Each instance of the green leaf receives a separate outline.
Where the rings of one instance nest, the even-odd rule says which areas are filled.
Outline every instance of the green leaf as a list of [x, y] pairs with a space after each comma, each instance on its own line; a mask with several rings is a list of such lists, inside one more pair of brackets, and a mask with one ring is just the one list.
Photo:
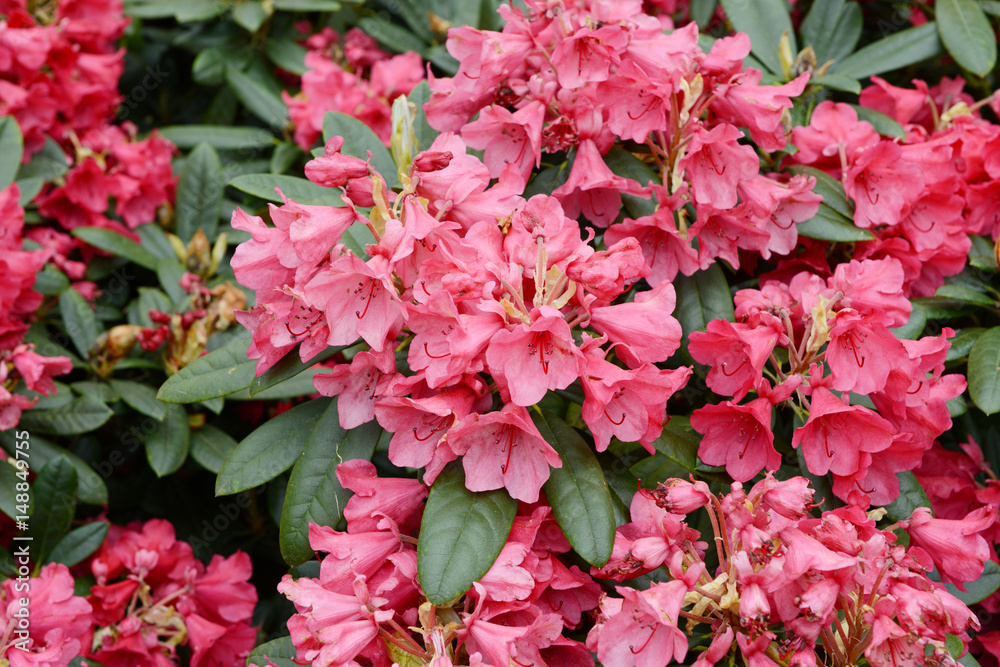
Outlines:
[[246, 356], [251, 341], [249, 337], [238, 339], [194, 361], [169, 378], [160, 388], [156, 398], [169, 403], [191, 403], [230, 394], [248, 387], [254, 378], [256, 362]]
[[[605, 157], [605, 161], [609, 169], [617, 175], [636, 180], [643, 188], [652, 183], [657, 184], [659, 180], [658, 175], [647, 165], [630, 153], [619, 146], [614, 146]], [[655, 212], [656, 204], [654, 199], [635, 196], [626, 194], [622, 196], [623, 205], [628, 216], [634, 219], [651, 215]]]
[[276, 143], [274, 135], [266, 129], [251, 127], [234, 127], [215, 125], [182, 125], [159, 128], [161, 134], [182, 149], [190, 149], [202, 143], [206, 143], [216, 149], [235, 150], [241, 151], [272, 146]]
[[952, 284], [947, 284], [940, 287], [935, 294], [935, 296], [953, 299], [971, 304], [988, 307], [996, 307], [996, 300], [984, 293], [964, 285]]
[[897, 474], [899, 482], [900, 496], [894, 501], [885, 507], [889, 519], [893, 521], [901, 521], [909, 518], [915, 509], [922, 507], [930, 507], [929, 499], [912, 472], [904, 471]]
[[532, 411], [532, 419], [545, 441], [556, 450], [562, 462], [562, 468], [552, 468], [543, 488], [558, 524], [576, 552], [590, 564], [600, 567], [611, 557], [616, 529], [610, 490], [600, 465], [592, 449], [574, 428], [552, 413]]
[[974, 235], [969, 237], [972, 242], [972, 247], [969, 252], [969, 264], [973, 267], [994, 273], [998, 271], [997, 261], [993, 251], [993, 243], [982, 236]]
[[282, 69], [300, 76], [310, 69], [305, 65], [304, 60], [307, 50], [292, 39], [283, 38], [281, 39], [270, 39], [265, 46], [266, 53], [273, 63]]
[[158, 259], [147, 250], [137, 243], [111, 230], [94, 227], [79, 227], [71, 231], [72, 235], [97, 248], [126, 259], [145, 268], [156, 271]]
[[464, 593], [490, 569], [505, 544], [517, 511], [517, 501], [511, 498], [503, 488], [487, 492], [474, 493], [466, 489], [464, 472], [460, 462], [452, 462], [440, 473], [430, 491], [423, 516], [418, 543], [418, 576], [426, 596], [432, 603], [442, 605]]
[[70, 284], [69, 280], [63, 272], [50, 265], [48, 265], [36, 274], [36, 279], [33, 288], [40, 293], [46, 296], [53, 296], [59, 294], [69, 288]]
[[318, 398], [296, 406], [261, 425], [241, 442], [223, 463], [216, 481], [216, 496], [229, 495], [253, 488], [274, 478], [292, 466], [319, 425], [321, 418], [332, 401], [327, 398]]
[[16, 178], [21, 191], [19, 203], [24, 206], [31, 202], [40, 191], [44, 184], [52, 181], [68, 172], [67, 158], [60, 146], [48, 136], [42, 150], [34, 154], [28, 163], [20, 166]]
[[920, 26], [906, 29], [861, 48], [833, 65], [831, 70], [839, 74], [862, 80], [873, 75], [904, 68], [915, 63], [936, 57], [941, 54], [942, 48], [935, 22], [931, 21]]
[[[69, 460], [78, 473], [79, 483], [79, 497], [81, 501], [93, 505], [107, 505], [108, 499], [107, 489], [101, 476], [94, 470], [101, 465], [96, 463], [93, 468], [74, 454], [38, 435], [32, 433], [29, 438], [32, 465], [33, 469], [40, 470], [46, 463], [55, 458], [62, 456]], [[9, 456], [13, 457], [16, 450], [15, 443], [21, 439], [15, 438], [15, 430], [0, 431], [0, 444]]]
[[183, 406], [176, 404], [164, 404], [167, 406], [166, 415], [163, 421], [156, 423], [154, 429], [146, 437], [145, 447], [148, 462], [159, 478], [177, 471], [187, 458], [190, 445], [190, 428], [187, 413]]
[[322, 367], [314, 367], [305, 370], [296, 376], [265, 389], [251, 396], [249, 390], [243, 390], [226, 397], [230, 400], [236, 401], [253, 400], [279, 400], [307, 395], [316, 393], [313, 379], [315, 375], [329, 370]]
[[78, 474], [72, 463], [65, 457], [56, 457], [42, 467], [31, 488], [34, 506], [30, 521], [29, 535], [32, 539], [32, 557], [38, 564], [47, 562], [48, 556], [56, 544], [69, 530], [76, 510], [78, 481]]
[[857, 45], [863, 31], [863, 16], [859, 5], [855, 1], [837, 0], [825, 0], [814, 3], [802, 23], [800, 33], [805, 44], [813, 47], [820, 65], [832, 60], [836, 61], [850, 54]]
[[85, 395], [74, 399], [65, 405], [55, 409], [33, 409], [23, 413], [19, 424], [21, 428], [34, 432], [57, 435], [76, 435], [92, 431], [106, 423], [113, 413], [103, 402], [93, 396]]
[[339, 190], [322, 187], [302, 178], [286, 175], [266, 173], [268, 174], [247, 174], [235, 177], [230, 181], [229, 185], [239, 190], [270, 202], [281, 203], [283, 199], [276, 193], [276, 188], [280, 189], [286, 196], [300, 203], [312, 205], [344, 206]]
[[821, 76], [817, 76], [810, 79], [809, 83], [815, 85], [821, 86], [835, 90], [857, 94], [861, 92], [861, 84], [857, 79], [839, 74], [828, 74]]
[[734, 316], [733, 300], [721, 266], [717, 263], [689, 277], [678, 273], [674, 281], [677, 299], [674, 315], [681, 324], [684, 334], [684, 348], [686, 349], [688, 336], [691, 332], [704, 329], [708, 322], [714, 319], [723, 319], [732, 320]]
[[955, 59], [958, 64], [970, 72], [982, 77], [990, 73], [996, 65], [997, 55], [996, 37], [989, 20], [976, 0], [938, 0], [935, 4], [935, 16], [940, 37], [946, 49]]
[[371, 163], [373, 168], [381, 174], [389, 187], [399, 186], [396, 166], [389, 152], [381, 141], [369, 127], [362, 122], [348, 115], [337, 112], [327, 112], [324, 117], [323, 124], [323, 137], [324, 143], [334, 136], [341, 136], [345, 140], [340, 153], [366, 159], [369, 151], [372, 155]]
[[149, 385], [137, 382], [111, 379], [110, 383], [119, 395], [123, 402], [140, 413], [161, 421], [167, 416], [167, 408], [171, 405], [156, 398], [156, 391]]
[[176, 261], [178, 259], [175, 251], [164, 231], [158, 224], [152, 223], [150, 224], [141, 225], [134, 230], [140, 236], [140, 245], [160, 260], [165, 259], [172, 259]]
[[[70, 385], [73, 392], [79, 395], [90, 395], [106, 404], [114, 402], [120, 399], [118, 392], [108, 383], [95, 381], [78, 381]], [[67, 403], [73, 398], [67, 395], [65, 401]]]
[[692, 0], [690, 4], [690, 12], [692, 20], [698, 24], [698, 26], [704, 29], [711, 20], [715, 13], [718, 4], [718, 0]]
[[295, 348], [284, 356], [263, 374], [254, 378], [249, 388], [249, 393], [252, 397], [260, 392], [286, 381], [317, 364], [328, 360], [345, 348], [343, 347], [328, 347], [307, 362], [301, 362], [299, 355], [299, 349]]
[[348, 431], [340, 427], [336, 401], [331, 401], [317, 423], [292, 470], [285, 496], [281, 516], [279, 542], [282, 556], [289, 565], [296, 566], [315, 556], [308, 539], [310, 522], [323, 526], [336, 527], [343, 515], [343, 508], [352, 493], [341, 486], [335, 474], [337, 465], [344, 461], [355, 459], [370, 460], [379, 439], [384, 432], [374, 420]]
[[206, 425], [191, 433], [191, 441], [190, 454], [202, 467], [211, 472], [218, 474], [226, 458], [234, 451], [238, 444], [233, 438], [223, 431], [210, 425]]
[[842, 184], [827, 173], [813, 167], [800, 165], [796, 165], [789, 168], [790, 172], [794, 174], [804, 174], [816, 178], [816, 183], [813, 189], [816, 193], [823, 197], [823, 203], [845, 217], [848, 221], [853, 220], [854, 210], [853, 203], [848, 200]]
[[288, 110], [280, 95], [275, 93], [252, 69], [249, 75], [233, 67], [227, 69], [226, 76], [229, 87], [244, 106], [257, 117], [275, 129], [281, 129], [288, 125]]
[[256, 33], [273, 12], [273, 5], [268, 6], [261, 0], [244, 0], [234, 6], [231, 12], [231, 16], [236, 23], [251, 33]]
[[276, 9], [284, 11], [336, 11], [340, 9], [342, 5], [338, 0], [274, 0], [274, 5]]
[[1, 116], [0, 121], [0, 155], [4, 156], [0, 163], [0, 191], [4, 190], [13, 182], [21, 164], [23, 152], [23, 138], [19, 126], [13, 116]]
[[429, 125], [426, 115], [423, 109], [424, 105], [429, 101], [430, 93], [429, 86], [426, 81], [421, 81], [407, 96], [408, 100], [416, 105], [417, 109], [417, 113], [413, 125], [416, 138], [417, 138], [419, 150], [422, 151], [428, 150], [439, 133]]
[[169, 296], [173, 303], [180, 303], [186, 300], [188, 296], [187, 292], [180, 286], [180, 282], [186, 270], [175, 257], [171, 259], [163, 259], [158, 261], [157, 266], [157, 277], [160, 285]]
[[946, 590], [968, 606], [980, 602], [990, 596], [1000, 588], [1000, 565], [991, 560], [987, 560], [984, 565], [984, 572], [976, 581], [964, 583], [966, 591], [960, 591], [954, 584], [945, 584]]
[[979, 0], [979, 4], [983, 11], [991, 15], [1000, 17], [1000, 1], [994, 0]]
[[247, 665], [264, 666], [268, 664], [266, 658], [279, 667], [293, 667], [299, 663], [292, 662], [298, 656], [290, 637], [283, 637], [265, 643], [258, 646], [251, 651], [247, 659]]
[[981, 327], [969, 327], [956, 331], [956, 335], [949, 340], [951, 345], [946, 354], [946, 362], [954, 361], [967, 358], [972, 347], [986, 329]]
[[203, 229], [209, 240], [214, 239], [218, 223], [224, 187], [221, 163], [215, 149], [204, 141], [190, 153], [181, 170], [177, 187], [175, 211], [176, 232], [183, 242], [188, 243], [199, 228]]
[[751, 40], [751, 51], [772, 73], [781, 74], [783, 70], [778, 52], [778, 46], [784, 32], [788, 32], [792, 54], [798, 53], [794, 32], [785, 0], [756, 0], [749, 2], [742, 0], [720, 0], [730, 22], [736, 30], [747, 34]]
[[81, 562], [97, 550], [103, 542], [109, 529], [109, 523], [97, 521], [79, 527], [69, 532], [56, 543], [49, 556], [48, 561], [62, 564], [71, 567]]
[[812, 218], [797, 225], [799, 235], [811, 238], [830, 241], [849, 242], [871, 240], [875, 237], [869, 230], [858, 228], [853, 221], [845, 217], [832, 208], [823, 203], [819, 208], [816, 215]]
[[280, 174], [290, 168], [303, 153], [299, 146], [293, 142], [289, 141], [278, 144], [275, 148], [272, 154], [269, 167], [272, 174]]
[[897, 338], [909, 340], [914, 340], [919, 337], [925, 327], [927, 320], [926, 312], [922, 306], [913, 302], [911, 312], [906, 324], [890, 329]]
[[372, 17], [362, 17], [357, 24], [359, 28], [382, 45], [396, 52], [412, 51], [423, 52], [427, 46], [425, 42], [405, 29], [390, 22]]
[[971, 653], [966, 653], [963, 657], [957, 660], [958, 664], [963, 665], [966, 667], [981, 667], [979, 662], [975, 659]]
[[652, 442], [656, 451], [672, 460], [686, 471], [692, 473], [696, 471], [698, 466], [697, 454], [701, 436], [691, 428], [689, 417], [681, 415], [674, 415], [664, 427], [659, 437]]
[[[17, 567], [11, 554], [7, 549], [0, 547], [0, 577], [11, 578], [17, 576]], [[71, 663], [71, 667], [76, 667], [76, 666]]]
[[[247, 46], [236, 46], [230, 43], [214, 46], [202, 50], [196, 57], [192, 66], [192, 76], [196, 82], [203, 85], [216, 86], [220, 85], [224, 82], [226, 69], [231, 66], [243, 67], [247, 64], [252, 54]], [[225, 146], [216, 146], [210, 134], [201, 132], [203, 136], [189, 145], [183, 147], [190, 148], [205, 140], [217, 148], [225, 148]], [[186, 127], [199, 127], [197, 126], [178, 126], [174, 128], [183, 132]], [[263, 130], [259, 130], [269, 138], [270, 134]], [[243, 129], [223, 127], [222, 129]]]
[[879, 134], [889, 137], [903, 139], [906, 135], [905, 129], [893, 118], [885, 114], [860, 105], [852, 104], [852, 106], [858, 114], [859, 120], [869, 122]]
[[67, 334], [82, 357], [86, 358], [90, 348], [97, 338], [101, 330], [93, 311], [87, 301], [74, 287], [61, 293], [59, 301], [59, 309], [63, 320], [63, 324]]
[[967, 377], [970, 395], [974, 404], [988, 415], [1000, 411], [1000, 327], [993, 327], [980, 336], [969, 352]]
[[3, 463], [0, 467], [0, 512], [11, 518], [25, 514], [15, 509], [18, 504], [16, 500], [17, 488], [17, 484], [23, 482], [17, 476], [17, 471], [13, 465]]

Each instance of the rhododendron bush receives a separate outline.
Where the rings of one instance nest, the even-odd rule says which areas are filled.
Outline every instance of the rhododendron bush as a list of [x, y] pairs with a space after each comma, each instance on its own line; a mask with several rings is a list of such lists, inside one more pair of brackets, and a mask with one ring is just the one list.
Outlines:
[[984, 1], [732, 0], [415, 0], [348, 2], [330, 0], [0, 0], [0, 547], [0, 667], [335, 666], [807, 666], [1000, 665], [1000, 280], [1000, 97], [996, 67], [1000, 4]]

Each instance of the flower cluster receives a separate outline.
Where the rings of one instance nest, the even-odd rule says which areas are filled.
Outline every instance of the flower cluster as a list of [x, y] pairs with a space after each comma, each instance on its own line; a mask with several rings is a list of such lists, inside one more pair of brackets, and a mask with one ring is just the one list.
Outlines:
[[[704, 435], [698, 454], [705, 463], [724, 466], [736, 481], [749, 481], [765, 467], [774, 471], [781, 463], [771, 426], [772, 407], [788, 402], [805, 423], [794, 431], [792, 446], [801, 448], [807, 469], [817, 475], [833, 474], [835, 494], [846, 501], [856, 492], [869, 495], [872, 502], [885, 505], [898, 495], [897, 473], [919, 466], [922, 455], [952, 423], [946, 402], [962, 393], [967, 385], [961, 374], [942, 375], [952, 329], [945, 328], [940, 335], [913, 340], [901, 340], [889, 329], [906, 324], [912, 307], [903, 290], [904, 270], [893, 257], [840, 263], [827, 279], [804, 270], [787, 281], [761, 280], [761, 289], [743, 289], [735, 295], [737, 323], [714, 319], [704, 332], [692, 332], [689, 350], [695, 360], [710, 366], [705, 382], [716, 394], [733, 396], [733, 400], [697, 409], [692, 416], [692, 426]], [[753, 390], [757, 397], [743, 404], [737, 403]]]
[[[667, 35], [660, 20], [642, 12], [642, 2], [528, 2], [526, 12], [505, 5], [499, 11], [506, 22], [502, 32], [480, 31], [466, 26], [449, 31], [448, 49], [461, 63], [455, 78], [431, 80], [432, 97], [426, 108], [429, 122], [438, 130], [458, 132], [471, 148], [484, 149], [484, 161], [495, 178], [510, 164], [523, 183], [545, 154], [571, 150], [575, 154], [567, 178], [553, 192], [570, 217], [583, 216], [606, 231], [608, 245], [630, 236], [638, 240], [651, 271], [650, 284], [672, 280], [679, 271], [689, 276], [719, 257], [739, 268], [739, 250], [769, 255], [789, 253], [797, 245], [796, 223], [814, 216], [821, 198], [812, 191], [812, 176], [760, 175], [761, 160], [751, 146], [741, 143], [743, 126], [757, 146], [775, 152], [786, 143], [785, 112], [808, 83], [807, 73], [782, 86], [760, 86], [761, 72], [743, 67], [742, 59], [750, 53], [750, 39], [742, 33], [716, 41], [707, 55], [699, 46], [697, 26], [692, 23]], [[609, 165], [621, 159], [615, 141], [642, 144], [649, 160], [659, 169], [662, 185], [649, 185], [615, 174]], [[617, 224], [623, 194], [656, 197], [656, 212]]]
[[40, 570], [37, 576], [20, 578], [7, 578], [0, 585], [0, 664], [16, 667], [63, 667], [85, 650], [88, 634], [92, 626], [92, 609], [90, 603], [82, 597], [74, 595], [74, 579], [65, 565], [50, 563]]
[[977, 103], [963, 91], [964, 81], [945, 78], [933, 88], [916, 79], [914, 90], [896, 87], [875, 76], [873, 85], [861, 92], [860, 104], [891, 116], [903, 126], [907, 136], [902, 140], [881, 137], [869, 123], [859, 120], [856, 110], [850, 105], [824, 101], [813, 112], [809, 126], [794, 128], [791, 139], [799, 149], [792, 161], [821, 169], [841, 183], [851, 204], [854, 224], [874, 232], [875, 240], [855, 244], [854, 259], [891, 257], [897, 259], [903, 267], [905, 295], [932, 296], [948, 277], [962, 272], [971, 246], [970, 235], [1000, 236], [1000, 127], [980, 117], [979, 109], [987, 104], [1000, 111], [1000, 97], [993, 95]]
[[256, 588], [248, 582], [252, 569], [249, 555], [238, 551], [227, 559], [215, 554], [207, 567], [195, 558], [189, 544], [177, 540], [172, 525], [167, 521], [153, 519], [140, 526], [126, 527], [111, 526], [108, 537], [89, 565], [97, 582], [88, 599], [93, 609], [94, 626], [92, 646], [84, 647], [83, 654], [108, 667], [159, 667], [176, 663], [178, 646], [189, 647], [191, 667], [241, 664], [254, 644], [256, 633], [250, 621], [257, 598]]
[[450, 604], [436, 606], [425, 599], [417, 575], [414, 534], [419, 524], [428, 487], [413, 479], [378, 479], [373, 464], [359, 459], [339, 464], [336, 475], [344, 487], [356, 492], [345, 507], [346, 533], [311, 524], [309, 534], [311, 547], [324, 553], [318, 579], [285, 576], [278, 589], [295, 604], [297, 613], [287, 622], [299, 661], [319, 667], [349, 664], [404, 664], [415, 659], [434, 666], [531, 664], [592, 665], [590, 653], [582, 643], [564, 636], [562, 631], [575, 629], [597, 605], [602, 591], [587, 573], [560, 560], [560, 555], [570, 551], [570, 545], [555, 522], [547, 505], [522, 506], [515, 519], [510, 534], [495, 564], [470, 590]]
[[[340, 425], [349, 429], [376, 418], [393, 436], [388, 455], [395, 465], [425, 468], [428, 483], [450, 461], [463, 454], [469, 490], [507, 488], [513, 497], [533, 503], [552, 466], [559, 467], [561, 460], [535, 429], [526, 411], [550, 390], [563, 390], [580, 378], [586, 398], [582, 415], [603, 451], [613, 436], [649, 445], [661, 432], [668, 397], [685, 383], [690, 369], [662, 370], [653, 364], [666, 360], [679, 346], [681, 328], [672, 316], [675, 292], [668, 282], [616, 304], [647, 271], [635, 239], [624, 239], [603, 251], [594, 251], [554, 197], [539, 194], [525, 201], [515, 174], [491, 187], [488, 170], [455, 135], [444, 133], [410, 165], [402, 192], [394, 193], [366, 161], [340, 153], [341, 137], [332, 138], [324, 155], [308, 163], [305, 173], [319, 185], [344, 188], [344, 207], [303, 206], [292, 201], [271, 208], [272, 228], [238, 210], [232, 224], [254, 236], [237, 249], [232, 264], [238, 281], [256, 291], [256, 307], [236, 317], [255, 334], [250, 353], [262, 373], [298, 344], [300, 357], [307, 361], [328, 346], [349, 346], [361, 338], [369, 347], [314, 381], [324, 395], [339, 395]], [[375, 238], [363, 257], [344, 247], [345, 231], [360, 221]], [[395, 350], [406, 345], [409, 375], [398, 371]], [[611, 350], [627, 368], [609, 362]], [[366, 218], [359, 207], [373, 207]]]
[[22, 250], [22, 232], [24, 224], [24, 212], [18, 202], [20, 191], [15, 183], [0, 192], [0, 275], [4, 276], [0, 284], [0, 430], [7, 430], [17, 425], [23, 410], [32, 407], [38, 400], [16, 392], [22, 379], [26, 389], [48, 395], [56, 389], [51, 377], [66, 374], [72, 370], [71, 360], [66, 357], [44, 357], [34, 352], [33, 346], [23, 343], [24, 335], [42, 302], [42, 296], [32, 287], [51, 250]]
[[324, 114], [331, 111], [340, 112], [361, 120], [388, 145], [391, 127], [391, 103], [397, 97], [408, 93], [424, 78], [422, 58], [413, 51], [393, 56], [379, 49], [373, 39], [357, 28], [348, 29], [341, 40], [336, 32], [327, 27], [306, 40], [307, 52], [304, 62], [309, 69], [301, 78], [301, 91], [293, 96], [282, 90], [282, 96], [289, 109], [289, 115], [295, 127], [294, 140], [305, 150], [309, 150], [316, 142], [322, 131]]
[[116, 50], [115, 44], [129, 22], [122, 14], [122, 0], [65, 0], [55, 3], [37, 3], [24, 0], [1, 0], [0, 5], [0, 114], [11, 115], [16, 119], [24, 136], [26, 158], [40, 150], [49, 136], [61, 142], [74, 132], [80, 133], [102, 125], [112, 116], [121, 98], [117, 85], [124, 63], [124, 49]]
[[[968, 630], [979, 629], [979, 621], [964, 604], [926, 576], [933, 565], [942, 573], [960, 571], [971, 580], [981, 574], [986, 540], [963, 522], [928, 518], [918, 509], [911, 518], [883, 529], [875, 527], [885, 510], [866, 511], [855, 505], [824, 513], [819, 520], [808, 514], [814, 493], [803, 477], [779, 481], [769, 475], [747, 492], [738, 481], [725, 497], [712, 494], [705, 483], [672, 479], [634, 497], [631, 509], [633, 522], [619, 528], [613, 558], [599, 573], [621, 581], [666, 566], [673, 579], [642, 591], [618, 586], [619, 597], [603, 597], [597, 621], [586, 642], [602, 664], [611, 667], [681, 663], [688, 651], [688, 635], [707, 628], [706, 646], [693, 664], [700, 667], [721, 663], [731, 651], [739, 651], [747, 665], [855, 665], [862, 656], [874, 667], [957, 664], [945, 645], [950, 635], [968, 642]], [[711, 522], [718, 565], [713, 574], [708, 565], [707, 546], [688, 525], [685, 516], [703, 508]], [[893, 529], [909, 528], [910, 548], [899, 545]], [[965, 534], [968, 544], [948, 544], [947, 535]]]

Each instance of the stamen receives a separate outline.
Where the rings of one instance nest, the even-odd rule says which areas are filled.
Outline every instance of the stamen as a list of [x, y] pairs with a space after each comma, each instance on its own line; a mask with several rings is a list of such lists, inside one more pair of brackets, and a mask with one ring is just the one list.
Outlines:
[[730, 373], [726, 371], [727, 362], [723, 362], [720, 367], [722, 374], [727, 377], [731, 377], [737, 373], [744, 366], [748, 363], [750, 357], [746, 357], [739, 366], [738, 366]]
[[429, 357], [433, 359], [441, 359], [450, 356], [450, 352], [447, 352], [439, 356], [431, 354], [428, 349], [428, 343], [424, 343], [423, 346], [425, 354]]
[[608, 413], [605, 407], [604, 412], [605, 416], [615, 425], [620, 425], [624, 423], [626, 416], [624, 412], [623, 413], [620, 421], [615, 421]]
[[641, 647], [636, 651], [633, 646], [630, 645], [629, 648], [630, 652], [634, 655], [641, 653], [649, 644], [653, 637], [656, 633], [656, 628], [654, 627], [653, 631]]
[[363, 319], [367, 313], [374, 295], [377, 284], [374, 279], [368, 279], [371, 280], [371, 287], [368, 294], [366, 298], [366, 304], [363, 312], [356, 311], [356, 317], [359, 319]]

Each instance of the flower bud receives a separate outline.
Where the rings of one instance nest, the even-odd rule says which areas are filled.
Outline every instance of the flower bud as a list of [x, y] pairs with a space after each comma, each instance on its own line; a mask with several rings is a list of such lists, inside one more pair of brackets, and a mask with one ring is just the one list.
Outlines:
[[674, 478], [661, 483], [653, 493], [656, 505], [673, 514], [685, 515], [701, 507], [705, 506], [711, 501], [712, 495], [706, 483], [700, 481], [690, 482]]

